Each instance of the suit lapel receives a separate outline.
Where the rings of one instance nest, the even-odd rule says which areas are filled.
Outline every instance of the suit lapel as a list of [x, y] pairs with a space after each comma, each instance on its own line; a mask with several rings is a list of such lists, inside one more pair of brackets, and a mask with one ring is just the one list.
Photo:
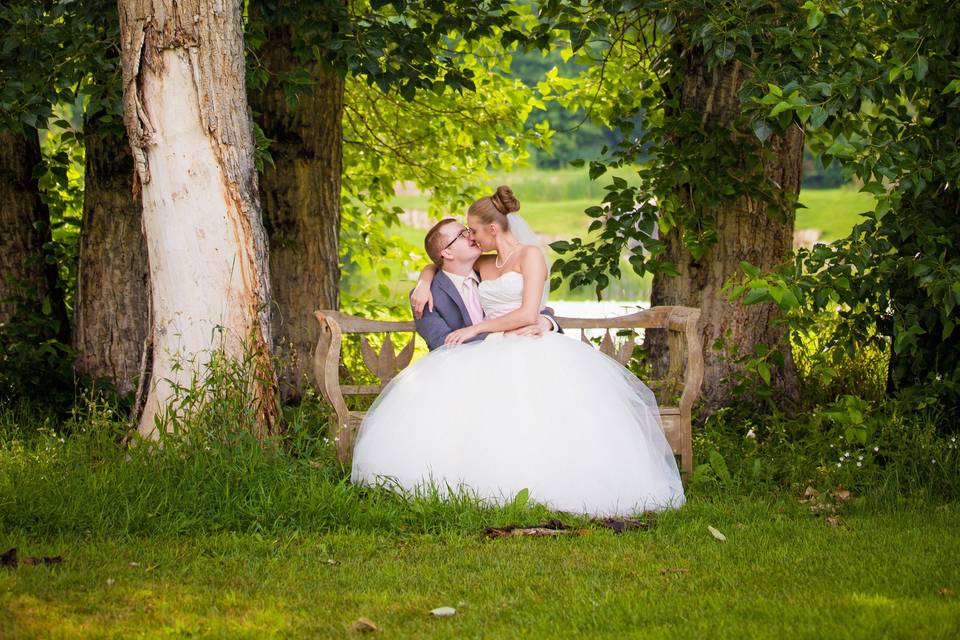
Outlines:
[[465, 326], [472, 326], [472, 321], [470, 315], [466, 308], [461, 295], [454, 285], [451, 279], [440, 270], [435, 278], [437, 283], [451, 298], [457, 306], [461, 314]]

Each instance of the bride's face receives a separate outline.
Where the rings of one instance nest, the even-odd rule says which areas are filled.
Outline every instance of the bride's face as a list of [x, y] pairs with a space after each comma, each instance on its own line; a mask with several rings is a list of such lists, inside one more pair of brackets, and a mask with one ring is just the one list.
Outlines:
[[469, 227], [472, 231], [472, 238], [482, 251], [489, 251], [496, 249], [496, 234], [498, 230], [495, 224], [485, 224], [475, 216], [468, 216], [467, 220]]

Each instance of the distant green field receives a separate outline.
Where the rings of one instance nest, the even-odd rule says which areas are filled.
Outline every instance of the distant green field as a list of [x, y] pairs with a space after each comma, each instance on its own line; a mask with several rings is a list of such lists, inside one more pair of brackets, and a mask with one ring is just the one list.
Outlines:
[[820, 190], [812, 189], [801, 191], [800, 202], [808, 208], [798, 209], [795, 229], [818, 229], [823, 232], [822, 241], [828, 242], [846, 236], [855, 224], [861, 221], [859, 214], [873, 209], [875, 199], [871, 194], [858, 192], [855, 188], [847, 186], [838, 188]]
[[[496, 176], [490, 181], [490, 187], [500, 184], [509, 184], [521, 202], [521, 212], [535, 230], [547, 237], [548, 241], [559, 238], [570, 238], [584, 234], [591, 220], [583, 213], [584, 209], [599, 203], [603, 198], [606, 176], [594, 181], [589, 180], [586, 169], [567, 169], [552, 171], [525, 169], [508, 174]], [[815, 229], [820, 231], [819, 241], [829, 242], [846, 235], [860, 219], [859, 214], [873, 208], [873, 196], [859, 192], [853, 187], [845, 187], [821, 190], [811, 189], [802, 191], [800, 201], [805, 207], [797, 210], [796, 229]], [[625, 277], [622, 282], [612, 284], [605, 294], [606, 299], [629, 300], [649, 299], [650, 277], [636, 277], [624, 260]], [[396, 235], [409, 244], [411, 250], [422, 252], [422, 239], [426, 230], [402, 226], [396, 230]], [[402, 195], [395, 198], [392, 204], [407, 209], [429, 210], [428, 195]], [[585, 288], [571, 293], [565, 287], [551, 296], [555, 299], [593, 299], [592, 291]], [[412, 283], [401, 276], [390, 288], [400, 298]], [[346, 283], [350, 290], [369, 286], [368, 277]], [[434, 213], [463, 218], [466, 211], [442, 211]], [[627, 168], [615, 172], [628, 179], [634, 174], [632, 169]]]
[[[571, 237], [584, 231], [591, 221], [583, 213], [584, 209], [599, 202], [605, 193], [606, 175], [595, 181], [590, 180], [585, 169], [567, 169], [551, 171], [526, 169], [494, 177], [490, 182], [491, 188], [498, 184], [510, 184], [522, 205], [521, 211], [535, 229], [544, 235]], [[801, 193], [800, 202], [807, 207], [797, 211], [796, 229], [819, 229], [823, 232], [822, 240], [831, 241], [843, 236], [858, 222], [860, 213], [873, 208], [873, 197], [850, 186], [830, 189], [808, 189]], [[406, 209], [428, 209], [427, 195], [406, 195], [395, 198], [393, 204]], [[635, 175], [632, 169], [622, 169], [614, 172], [628, 179]], [[463, 216], [466, 211], [451, 211], [444, 215]]]

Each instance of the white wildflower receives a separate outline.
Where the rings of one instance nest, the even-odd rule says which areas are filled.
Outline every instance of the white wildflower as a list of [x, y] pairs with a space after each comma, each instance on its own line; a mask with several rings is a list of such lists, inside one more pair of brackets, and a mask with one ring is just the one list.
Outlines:
[[859, 460], [856, 464], [857, 467], [862, 467], [862, 462], [859, 462]]
[[755, 438], [755, 432], [753, 428], [750, 428], [746, 434], [746, 437], [751, 438]]

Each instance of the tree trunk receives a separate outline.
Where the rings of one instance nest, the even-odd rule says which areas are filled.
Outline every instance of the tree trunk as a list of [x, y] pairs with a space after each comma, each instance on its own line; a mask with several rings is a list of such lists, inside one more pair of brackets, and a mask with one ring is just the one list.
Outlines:
[[33, 175], [34, 168], [42, 161], [37, 131], [30, 128], [29, 135], [10, 131], [0, 133], [0, 325], [9, 324], [17, 310], [17, 303], [5, 301], [16, 299], [50, 315], [56, 322], [55, 337], [69, 343], [69, 327], [62, 289], [59, 285], [57, 266], [45, 260], [45, 245], [51, 241], [49, 210], [40, 197], [38, 181]]
[[[784, 262], [791, 251], [795, 213], [792, 206], [785, 207], [783, 221], [767, 215], [767, 202], [743, 197], [702, 213], [716, 221], [717, 242], [700, 260], [695, 259], [683, 244], [678, 229], [673, 228], [665, 236], [668, 247], [663, 259], [675, 263], [680, 276], [654, 275], [651, 305], [686, 305], [700, 308], [704, 343], [705, 373], [702, 396], [707, 410], [711, 411], [732, 401], [731, 384], [723, 381], [738, 369], [730, 350], [742, 355], [752, 354], [754, 345], [767, 344], [783, 353], [786, 367], [775, 369], [774, 384], [789, 397], [796, 397], [796, 375], [784, 329], [773, 324], [778, 308], [772, 304], [745, 305], [740, 302], [729, 302], [721, 288], [730, 276], [741, 276], [740, 261], [746, 261], [766, 271]], [[694, 112], [708, 129], [731, 129], [740, 115], [739, 91], [744, 73], [738, 62], [709, 69], [702, 57], [690, 56], [685, 74], [681, 99], [681, 110]], [[800, 189], [802, 168], [803, 134], [799, 128], [793, 126], [785, 137], [772, 136], [766, 144], [772, 151], [772, 161], [764, 161], [764, 176], [781, 187], [783, 193], [794, 201]], [[755, 137], [750, 133], [731, 142], [739, 146], [741, 157], [757, 153]], [[653, 337], [650, 350], [656, 354], [664, 351]], [[715, 350], [713, 346], [721, 338], [728, 349], [724, 352]], [[678, 193], [682, 199], [688, 198], [689, 190], [681, 189]]]
[[216, 0], [119, 0], [124, 92], [124, 119], [131, 145], [138, 185], [142, 194], [143, 226], [147, 247], [151, 289], [150, 374], [140, 414], [140, 434], [156, 437], [159, 417], [177, 400], [176, 387], [190, 387], [194, 374], [204, 379], [213, 350], [220, 351], [229, 359], [251, 363], [250, 383], [256, 404], [257, 436], [271, 431], [279, 418], [270, 357], [268, 247], [261, 219], [250, 116], [246, 99], [241, 3]]
[[[282, 395], [287, 400], [298, 400], [305, 383], [311, 380], [312, 354], [317, 342], [318, 326], [313, 315], [315, 309], [336, 309], [339, 303], [339, 276], [338, 247], [342, 161], [342, 117], [344, 82], [341, 76], [314, 65], [307, 70], [316, 84], [300, 95], [294, 105], [288, 103], [280, 78], [285, 73], [302, 69], [303, 65], [291, 53], [293, 42], [293, 25], [279, 25], [265, 30], [266, 40], [258, 53], [260, 62], [271, 74], [262, 92], [253, 92], [249, 98], [266, 137], [273, 140], [269, 149], [274, 163], [265, 165], [260, 177], [260, 190], [264, 221], [270, 244], [270, 269], [273, 298], [272, 322], [275, 350], [284, 368], [281, 384]], [[253, 3], [251, 10], [255, 15], [257, 4]]]
[[74, 320], [74, 348], [77, 352], [76, 371], [82, 375], [110, 382], [122, 396], [134, 391], [148, 331], [150, 283], [147, 268], [147, 255], [143, 235], [140, 200], [131, 192], [132, 160], [126, 137], [111, 131], [98, 131], [95, 116], [88, 119], [84, 129], [86, 163], [83, 214]]

